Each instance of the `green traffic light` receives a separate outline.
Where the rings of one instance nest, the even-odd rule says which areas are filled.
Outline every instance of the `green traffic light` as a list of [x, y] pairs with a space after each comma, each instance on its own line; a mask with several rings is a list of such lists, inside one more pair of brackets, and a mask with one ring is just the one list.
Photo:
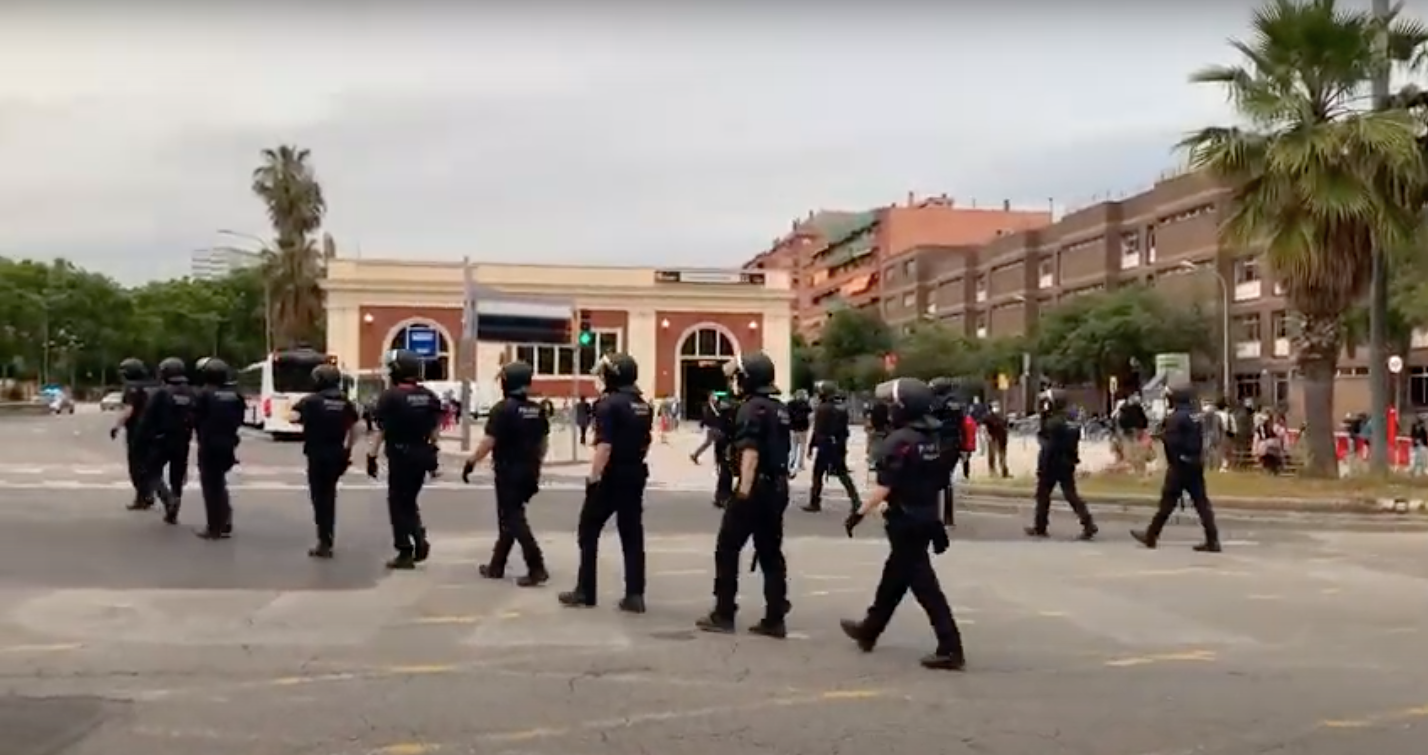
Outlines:
[[578, 341], [581, 346], [588, 346], [592, 344], [593, 340], [593, 334], [587, 331], [583, 331], [579, 334]]

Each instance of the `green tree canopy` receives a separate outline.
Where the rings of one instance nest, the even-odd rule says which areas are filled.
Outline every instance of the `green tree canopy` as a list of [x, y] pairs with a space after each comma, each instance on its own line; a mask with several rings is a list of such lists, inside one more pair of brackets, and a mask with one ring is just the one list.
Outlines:
[[875, 313], [859, 310], [841, 310], [833, 314], [825, 324], [821, 333], [815, 372], [821, 378], [833, 379], [846, 389], [863, 390], [871, 388], [884, 379], [883, 356], [893, 351], [894, 340], [890, 330]]
[[1033, 350], [1039, 359], [1042, 371], [1059, 382], [1104, 384], [1112, 375], [1123, 381], [1128, 378], [1135, 364], [1152, 365], [1155, 354], [1171, 352], [1206, 353], [1211, 329], [1200, 310], [1176, 308], [1152, 289], [1141, 286], [1130, 286], [1077, 297], [1042, 315]]

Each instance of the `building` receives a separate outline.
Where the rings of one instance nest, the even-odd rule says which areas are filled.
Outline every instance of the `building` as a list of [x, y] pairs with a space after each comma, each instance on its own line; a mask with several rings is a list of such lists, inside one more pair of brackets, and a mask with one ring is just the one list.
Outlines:
[[[1080, 209], [1045, 227], [999, 236], [976, 250], [948, 256], [932, 279], [920, 276], [910, 297], [906, 288], [897, 289], [905, 300], [972, 338], [1024, 335], [1047, 310], [1073, 297], [1132, 283], [1151, 285], [1177, 301], [1200, 303], [1214, 314], [1214, 342], [1223, 344], [1222, 305], [1228, 299], [1230, 319], [1231, 396], [1299, 408], [1290, 337], [1291, 321], [1281, 287], [1256, 251], [1221, 245], [1217, 229], [1228, 210], [1226, 190], [1204, 174], [1189, 173], [1166, 178], [1145, 193]], [[1352, 355], [1343, 354], [1336, 396], [1337, 412], [1368, 410], [1366, 349]], [[1406, 355], [1407, 395], [1416, 406], [1428, 400], [1428, 334], [1416, 334], [1413, 353]], [[1204, 371], [1216, 376], [1223, 372], [1218, 359]]]
[[797, 265], [798, 333], [814, 342], [823, 323], [832, 312], [844, 308], [880, 308], [884, 298], [882, 271], [894, 260], [919, 247], [961, 247], [983, 243], [999, 235], [1044, 226], [1051, 222], [1051, 212], [1013, 210], [1007, 202], [997, 209], [959, 207], [953, 199], [943, 196], [920, 200], [910, 193], [904, 203], [856, 213], [822, 213], [816, 234], [801, 230], [809, 223], [800, 224], [770, 250], [748, 262], [745, 268], [766, 269], [778, 265]]
[[841, 211], [809, 211], [806, 217], [793, 221], [787, 234], [774, 240], [769, 250], [758, 255], [743, 266], [746, 270], [784, 270], [789, 272], [792, 286], [795, 293], [794, 314], [794, 332], [799, 332], [798, 314], [811, 306], [811, 291], [805, 284], [804, 272], [811, 261], [814, 252], [826, 247], [830, 239], [842, 235], [857, 223], [860, 213]]
[[257, 265], [261, 258], [255, 253], [229, 248], [210, 248], [197, 250], [191, 253], [191, 268], [190, 277], [196, 280], [216, 280], [224, 277], [237, 270]]
[[[743, 351], [762, 350], [770, 355], [783, 382], [791, 375], [792, 289], [787, 271], [721, 271], [472, 263], [472, 277], [482, 289], [513, 297], [549, 299], [590, 311], [598, 352], [623, 351], [636, 358], [641, 368], [640, 386], [651, 397], [682, 396], [687, 410], [698, 410], [714, 383], [723, 384], [722, 363]], [[462, 263], [333, 258], [328, 262], [325, 281], [328, 348], [348, 370], [377, 369], [386, 350], [410, 347], [414, 334], [419, 335], [429, 364], [427, 379], [493, 378], [506, 359], [517, 358], [532, 364], [536, 371], [535, 392], [548, 397], [594, 396], [598, 390], [590, 371], [594, 358], [571, 347], [506, 343], [478, 343], [471, 354], [461, 353], [464, 288]]]

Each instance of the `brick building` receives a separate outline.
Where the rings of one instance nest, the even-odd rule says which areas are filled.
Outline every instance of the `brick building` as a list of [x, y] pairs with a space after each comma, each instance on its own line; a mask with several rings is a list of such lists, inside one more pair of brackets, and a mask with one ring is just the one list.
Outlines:
[[813, 342], [829, 313], [845, 307], [883, 309], [886, 269], [903, 270], [906, 262], [914, 263], [893, 286], [904, 297], [905, 280], [918, 274], [919, 262], [905, 258], [914, 250], [923, 249], [922, 260], [959, 255], [954, 249], [981, 244], [999, 235], [1047, 225], [1051, 220], [1050, 212], [1015, 210], [1005, 203], [998, 210], [961, 207], [945, 196], [919, 200], [910, 193], [904, 203], [861, 212], [819, 212], [796, 224], [790, 234], [777, 240], [772, 248], [745, 264], [746, 269], [790, 269], [797, 294], [796, 331]]

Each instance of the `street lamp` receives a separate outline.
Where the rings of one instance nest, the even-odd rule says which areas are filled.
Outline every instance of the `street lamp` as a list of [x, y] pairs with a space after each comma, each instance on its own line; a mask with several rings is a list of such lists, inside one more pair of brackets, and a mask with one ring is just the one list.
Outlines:
[[1221, 292], [1222, 342], [1222, 394], [1228, 399], [1230, 395], [1232, 375], [1232, 357], [1230, 328], [1231, 324], [1230, 307], [1231, 301], [1229, 285], [1222, 273], [1212, 265], [1200, 265], [1190, 261], [1182, 261], [1178, 267], [1188, 272], [1194, 273], [1208, 270], [1213, 274], [1219, 285]]

